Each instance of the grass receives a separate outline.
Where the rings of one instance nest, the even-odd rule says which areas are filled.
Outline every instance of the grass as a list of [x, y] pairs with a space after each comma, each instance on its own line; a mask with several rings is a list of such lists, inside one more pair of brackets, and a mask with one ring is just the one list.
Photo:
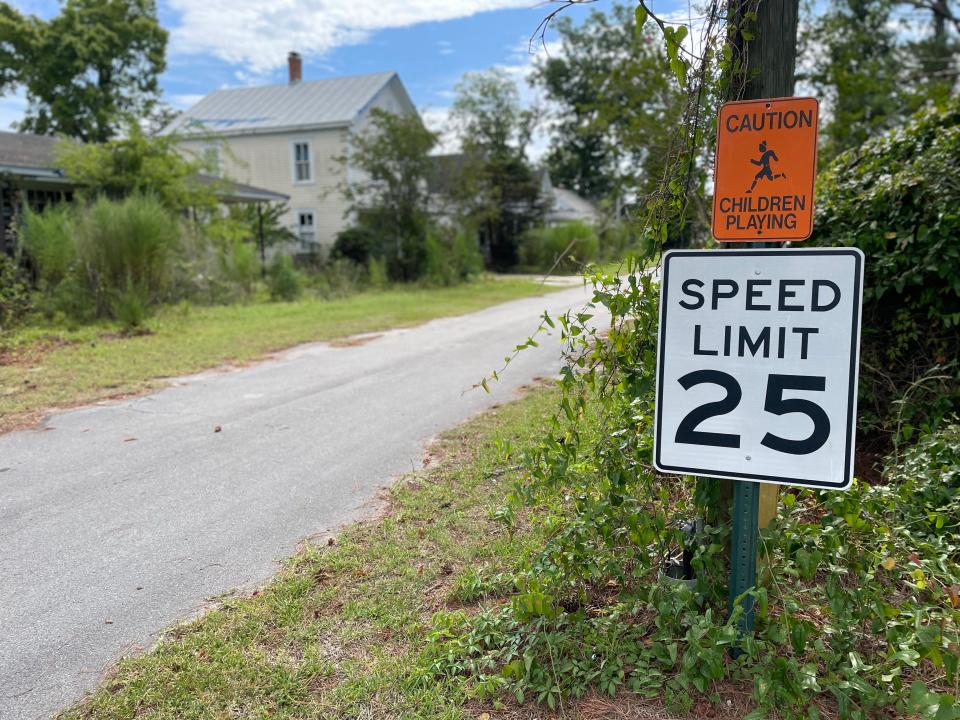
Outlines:
[[435, 318], [466, 313], [509, 300], [533, 296], [556, 290], [526, 279], [488, 278], [464, 285], [433, 289], [398, 289], [360, 294], [339, 300], [309, 299], [291, 303], [266, 303], [209, 307], [177, 306], [167, 308], [148, 322], [150, 334], [129, 337], [119, 334], [117, 326], [104, 324], [73, 329], [55, 326], [30, 326], [0, 340], [0, 432], [33, 424], [45, 410], [132, 394], [160, 387], [162, 379], [187, 374], [226, 364], [239, 364], [259, 359], [267, 353], [305, 342], [337, 339], [350, 335], [418, 324]]
[[[402, 479], [391, 491], [382, 517], [351, 526], [332, 544], [306, 545], [267, 587], [247, 597], [228, 597], [219, 607], [198, 620], [169, 630], [154, 651], [124, 661], [89, 699], [64, 714], [62, 719], [197, 718], [414, 718], [451, 720], [477, 716], [483, 711], [465, 697], [461, 688], [426, 677], [416, 669], [436, 610], [460, 607], [483, 594], [484, 581], [542, 546], [542, 531], [528, 527], [521, 517], [518, 532], [511, 537], [493, 515], [517, 471], [511, 455], [536, 442], [557, 405], [556, 392], [538, 389], [522, 400], [495, 409], [446, 434], [433, 445], [426, 469]], [[489, 708], [496, 718], [535, 716], [537, 709]]]

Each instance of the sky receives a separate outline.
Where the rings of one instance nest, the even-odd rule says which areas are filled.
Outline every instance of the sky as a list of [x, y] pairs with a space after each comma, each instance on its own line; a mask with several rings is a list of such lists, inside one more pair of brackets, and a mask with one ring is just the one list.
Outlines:
[[[185, 108], [218, 88], [286, 82], [288, 50], [302, 53], [304, 80], [391, 70], [397, 71], [428, 125], [441, 130], [457, 84], [465, 73], [500, 66], [520, 81], [523, 98], [527, 103], [535, 99], [525, 80], [538, 56], [543, 57], [545, 50], [540, 44], [528, 45], [539, 23], [557, 5], [535, 0], [158, 0], [159, 21], [171, 33], [167, 54], [168, 68], [161, 78], [165, 101], [177, 109]], [[23, 93], [0, 98], [0, 129], [6, 129], [23, 114], [26, 104]], [[48, 18], [58, 12], [58, 0], [13, 0], [20, 12]], [[563, 11], [578, 23], [593, 9], [608, 10], [613, 0], [600, 0]], [[679, 9], [680, 0], [657, 0], [652, 7], [661, 13]], [[558, 49], [556, 32], [547, 32], [547, 51]], [[541, 135], [532, 154], [542, 152], [546, 141]]]

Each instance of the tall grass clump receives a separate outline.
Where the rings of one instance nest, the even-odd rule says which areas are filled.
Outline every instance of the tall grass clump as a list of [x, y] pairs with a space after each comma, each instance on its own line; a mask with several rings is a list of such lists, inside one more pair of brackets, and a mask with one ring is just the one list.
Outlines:
[[483, 258], [478, 245], [475, 230], [469, 227], [451, 228], [431, 227], [426, 236], [423, 268], [421, 278], [427, 285], [450, 286], [467, 281], [483, 271]]
[[134, 194], [120, 201], [99, 198], [88, 208], [74, 228], [77, 253], [81, 271], [92, 291], [98, 314], [116, 317], [119, 305], [131, 302], [133, 297], [146, 308], [163, 300], [165, 290], [171, 285], [175, 255], [179, 246], [180, 229], [178, 220], [154, 196]]
[[275, 301], [293, 301], [300, 297], [304, 288], [305, 280], [302, 273], [295, 268], [293, 260], [289, 255], [277, 254], [272, 260], [268, 270], [267, 281], [271, 299]]
[[569, 272], [581, 269], [583, 265], [593, 261], [597, 258], [599, 243], [595, 230], [589, 225], [581, 221], [571, 221], [550, 227], [533, 229], [524, 234], [519, 250], [520, 266], [524, 269], [543, 272], [554, 271]]
[[165, 300], [173, 283], [180, 243], [181, 226], [178, 218], [151, 195], [134, 194], [120, 201], [101, 197], [86, 207], [65, 205], [26, 215], [21, 234], [22, 246], [37, 274], [40, 309], [50, 316], [61, 312], [74, 320], [86, 321], [98, 316], [120, 320], [127, 328], [140, 328], [151, 307]]
[[56, 288], [69, 274], [74, 267], [77, 258], [76, 247], [73, 241], [72, 229], [77, 217], [76, 208], [64, 203], [47, 208], [42, 214], [31, 210], [25, 213], [21, 230], [22, 248], [30, 257], [41, 290]]

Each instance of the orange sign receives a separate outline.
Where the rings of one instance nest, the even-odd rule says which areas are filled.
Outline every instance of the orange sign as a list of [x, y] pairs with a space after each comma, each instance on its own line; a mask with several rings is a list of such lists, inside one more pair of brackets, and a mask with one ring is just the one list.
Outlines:
[[812, 234], [817, 150], [818, 102], [815, 98], [781, 98], [726, 103], [719, 112], [712, 225], [713, 237], [722, 242], [777, 241], [803, 241]]

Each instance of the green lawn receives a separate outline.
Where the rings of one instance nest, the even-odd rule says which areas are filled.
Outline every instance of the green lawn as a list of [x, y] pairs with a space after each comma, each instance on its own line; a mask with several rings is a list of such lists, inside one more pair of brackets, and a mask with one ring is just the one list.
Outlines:
[[147, 323], [152, 334], [123, 338], [113, 325], [74, 328], [30, 326], [9, 337], [0, 336], [0, 432], [32, 423], [45, 410], [131, 394], [160, 386], [161, 380], [229, 363], [243, 363], [261, 358], [264, 354], [308, 341], [330, 340], [356, 334], [418, 324], [434, 318], [462, 314], [514, 299], [543, 294], [560, 288], [543, 286], [530, 280], [488, 277], [462, 286], [432, 289], [413, 288], [364, 293], [338, 300], [307, 299], [291, 303], [265, 303], [209, 307], [178, 306], [167, 308]]
[[[542, 436], [547, 419], [558, 405], [553, 391], [537, 390], [524, 399], [489, 412], [444, 435], [432, 447], [427, 469], [400, 480], [391, 492], [388, 509], [380, 518], [348, 527], [331, 546], [322, 539], [288, 561], [278, 577], [260, 592], [228, 599], [203, 618], [169, 630], [153, 652], [122, 661], [114, 674], [85, 702], [64, 714], [65, 719], [287, 718], [347, 719], [364, 718], [477, 718], [485, 710], [465, 697], [461, 686], [423, 675], [417, 661], [431, 629], [431, 615], [438, 610], [476, 607], [488, 579], [543, 546], [543, 529], [530, 529], [521, 515], [512, 537], [492, 515], [518, 473], [516, 456]], [[485, 709], [495, 718], [517, 717], [492, 706]]]

